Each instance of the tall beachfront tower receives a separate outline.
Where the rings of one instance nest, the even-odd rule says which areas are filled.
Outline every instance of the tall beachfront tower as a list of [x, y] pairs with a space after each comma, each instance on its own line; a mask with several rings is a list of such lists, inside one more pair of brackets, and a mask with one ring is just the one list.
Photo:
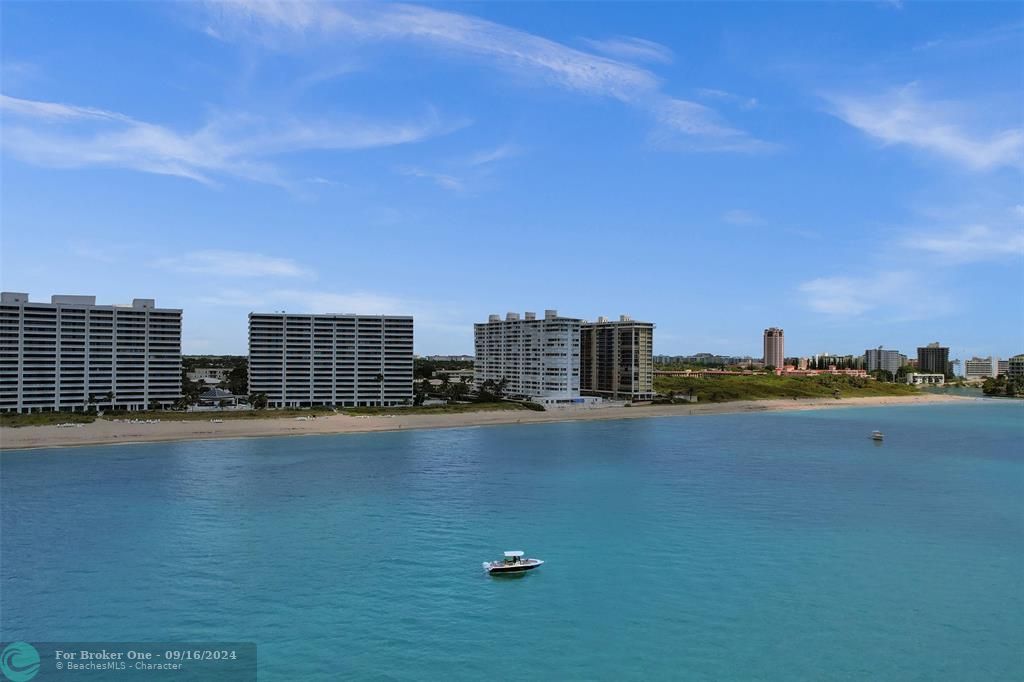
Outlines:
[[918, 371], [924, 373], [932, 373], [946, 375], [951, 375], [949, 363], [949, 348], [941, 346], [938, 342], [933, 342], [924, 347], [918, 347], [917, 351]]
[[764, 330], [763, 340], [764, 348], [764, 354], [763, 358], [766, 366], [771, 366], [781, 369], [784, 365], [784, 334], [783, 329], [773, 327]]
[[92, 409], [115, 409], [136, 410], [174, 405], [181, 397], [181, 347], [182, 313], [180, 309], [157, 308], [153, 299], [135, 299], [129, 305], [97, 305], [95, 296], [53, 295], [49, 303], [31, 302], [27, 293], [3, 292], [0, 296], [0, 412], [81, 411]]
[[538, 319], [535, 313], [526, 312], [522, 318], [516, 313], [509, 312], [503, 321], [498, 314], [491, 314], [487, 322], [474, 324], [475, 348], [474, 381], [478, 391], [486, 381], [498, 382], [505, 381], [505, 395], [524, 398], [571, 399], [580, 396], [580, 336], [582, 319], [560, 317], [556, 310], [546, 310], [543, 318]]
[[580, 388], [582, 394], [629, 401], [650, 400], [654, 397], [653, 380], [653, 323], [632, 320], [628, 315], [621, 315], [617, 321], [599, 317], [596, 322], [583, 322], [581, 329], [581, 367]]
[[875, 349], [866, 349], [864, 356], [864, 362], [866, 371], [870, 373], [875, 371], [882, 370], [890, 373], [895, 376], [900, 367], [905, 363], [906, 357], [895, 350], [885, 350], [880, 346]]
[[344, 407], [395, 406], [412, 401], [413, 395], [413, 318], [409, 316], [391, 316], [335, 314], [250, 313], [249, 318], [249, 391], [266, 395], [270, 407], [340, 406]]

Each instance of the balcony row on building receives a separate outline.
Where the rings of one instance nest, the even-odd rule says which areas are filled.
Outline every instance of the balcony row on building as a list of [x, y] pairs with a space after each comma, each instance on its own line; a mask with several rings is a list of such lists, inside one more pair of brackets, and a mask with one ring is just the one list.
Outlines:
[[[25, 293], [4, 292], [0, 304], [0, 411], [14, 412], [99, 409], [136, 410], [171, 407], [182, 398], [182, 310], [157, 308], [153, 299], [136, 299], [129, 305], [97, 305], [95, 297], [54, 295], [48, 303], [32, 302]], [[392, 406], [409, 403], [413, 397], [413, 317], [383, 315], [253, 313], [249, 315], [249, 394], [263, 394], [270, 407], [338, 406], [343, 407]], [[477, 388], [500, 383], [505, 395], [552, 403], [577, 402], [582, 396], [642, 401], [653, 397], [653, 324], [627, 318], [589, 322], [548, 311], [540, 318], [531, 313], [491, 317], [488, 322], [475, 325], [476, 348], [474, 378]]]
[[181, 397], [181, 309], [156, 308], [153, 299], [134, 299], [130, 305], [96, 305], [95, 297], [54, 295], [48, 303], [32, 302], [26, 293], [4, 292], [0, 295], [0, 412], [58, 411], [81, 411], [89, 409], [140, 409], [171, 406]]
[[613, 321], [603, 317], [593, 322], [558, 315], [557, 310], [546, 310], [542, 318], [531, 312], [522, 314], [490, 315], [488, 321], [474, 325], [475, 362], [474, 381], [477, 391], [500, 385], [505, 395], [551, 405], [586, 402], [586, 397], [632, 401], [653, 399], [653, 323], [635, 321], [624, 315]]
[[[95, 297], [54, 295], [48, 303], [30, 301], [27, 293], [3, 292], [0, 296], [0, 411], [9, 412], [161, 409], [175, 405], [182, 397], [182, 310], [157, 308], [153, 299], [136, 299], [129, 305], [97, 305]], [[254, 314], [249, 318], [249, 392], [266, 394], [269, 406], [391, 406], [411, 401], [413, 376], [413, 318], [398, 316]]]
[[316, 314], [252, 313], [249, 317], [249, 393], [264, 394], [270, 407], [301, 407], [330, 406], [349, 407], [394, 406], [411, 402], [413, 395], [413, 318], [409, 316], [384, 316], [341, 314]]

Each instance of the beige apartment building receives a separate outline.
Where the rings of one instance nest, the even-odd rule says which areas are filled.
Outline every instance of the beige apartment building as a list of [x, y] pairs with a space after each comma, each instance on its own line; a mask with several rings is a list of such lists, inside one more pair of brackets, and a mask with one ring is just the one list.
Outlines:
[[764, 330], [763, 343], [764, 341], [764, 354], [763, 359], [765, 366], [772, 366], [778, 369], [783, 368], [785, 364], [784, 359], [784, 329], [772, 327]]
[[620, 400], [636, 401], [649, 400], [654, 397], [653, 378], [653, 323], [636, 321], [623, 314], [617, 321], [600, 316], [596, 322], [584, 322], [581, 326], [580, 365], [580, 389], [582, 394]]
[[97, 305], [94, 296], [53, 295], [49, 303], [31, 302], [27, 293], [3, 292], [0, 296], [0, 412], [83, 411], [91, 408], [136, 410], [171, 406], [181, 398], [181, 344], [182, 310], [157, 308], [153, 299], [134, 299], [130, 305]]

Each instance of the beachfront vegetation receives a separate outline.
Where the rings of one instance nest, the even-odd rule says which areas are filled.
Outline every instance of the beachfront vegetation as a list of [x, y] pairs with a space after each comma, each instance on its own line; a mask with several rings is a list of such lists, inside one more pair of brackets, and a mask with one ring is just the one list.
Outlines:
[[989, 378], [985, 379], [982, 385], [982, 390], [985, 395], [995, 397], [1024, 397], [1024, 377], [1016, 377], [1010, 378], [1001, 374], [998, 378]]
[[826, 375], [810, 377], [792, 377], [768, 375], [744, 375], [701, 378], [673, 376], [656, 376], [654, 382], [656, 391], [662, 395], [693, 399], [702, 402], [725, 402], [729, 401], [782, 398], [859, 397], [910, 395], [920, 393], [916, 387], [901, 384], [885, 383], [866, 378]]
[[0, 413], [0, 426], [16, 428], [26, 426], [43, 426], [70, 423], [90, 423], [96, 420], [95, 413], [71, 412], [35, 412], [26, 414]]
[[184, 355], [182, 359], [182, 389], [183, 395], [182, 406], [194, 404], [198, 401], [199, 395], [210, 387], [206, 384], [190, 380], [187, 375], [194, 370], [202, 368], [221, 368], [229, 370], [225, 380], [221, 383], [220, 387], [236, 395], [245, 395], [248, 390], [248, 360], [246, 356], [221, 355]]
[[414, 379], [429, 379], [434, 378], [437, 373], [448, 371], [473, 369], [473, 361], [453, 361], [429, 360], [425, 358], [414, 358]]
[[165, 410], [155, 411], [107, 411], [99, 418], [107, 420], [121, 419], [126, 420], [143, 420], [152, 419], [164, 421], [208, 421], [214, 419], [233, 420], [307, 417], [323, 416], [336, 413], [334, 409], [322, 407], [312, 408], [290, 408], [267, 410], [218, 410], [189, 412]]

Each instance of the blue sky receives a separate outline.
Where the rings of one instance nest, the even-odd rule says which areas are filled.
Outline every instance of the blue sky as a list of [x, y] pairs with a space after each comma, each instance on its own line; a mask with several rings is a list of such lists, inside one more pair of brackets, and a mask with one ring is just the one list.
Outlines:
[[242, 3], [2, 3], [2, 286], [46, 301], [51, 293], [94, 294], [104, 303], [147, 297], [185, 310], [184, 351], [244, 354], [248, 311], [403, 313], [416, 315], [416, 351], [423, 354], [472, 352], [472, 323], [497, 312], [552, 309], [584, 318], [625, 313], [657, 323], [656, 353], [713, 352], [760, 355], [763, 327], [785, 327], [788, 353], [853, 352], [880, 345], [905, 351], [939, 339], [957, 356], [1024, 353], [1024, 6], [1019, 3], [672, 3], [282, 4]]

